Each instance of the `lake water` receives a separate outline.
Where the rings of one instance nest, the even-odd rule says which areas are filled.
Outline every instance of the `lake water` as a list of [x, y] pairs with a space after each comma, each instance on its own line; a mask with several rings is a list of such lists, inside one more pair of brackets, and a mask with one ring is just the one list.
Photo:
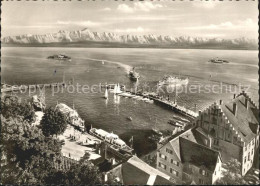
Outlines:
[[[177, 103], [195, 111], [202, 110], [214, 102], [220, 99], [227, 101], [231, 100], [234, 90], [237, 94], [241, 90], [234, 88], [231, 84], [250, 86], [249, 94], [257, 104], [258, 102], [258, 51], [230, 50], [166, 49], [141, 49], [109, 48], [31, 48], [7, 47], [2, 49], [1, 66], [2, 70], [1, 75], [2, 83], [19, 85], [24, 84], [33, 84], [57, 82], [61, 82], [64, 76], [66, 81], [73, 81], [81, 85], [95, 85], [101, 83], [117, 83], [124, 84], [128, 88], [134, 87], [135, 83], [131, 82], [126, 72], [134, 66], [141, 76], [138, 87], [152, 87], [153, 91], [157, 82], [166, 74], [184, 77], [189, 77], [189, 83], [187, 87], [182, 87], [187, 89], [192, 86], [203, 86], [207, 85], [211, 86], [216, 85], [215, 90], [220, 91], [220, 84], [227, 86], [232, 90], [224, 93], [187, 92], [179, 93], [177, 99]], [[153, 128], [163, 130], [173, 128], [167, 122], [174, 113], [159, 106], [132, 99], [120, 97], [115, 97], [111, 93], [108, 100], [102, 99], [103, 93], [77, 93], [71, 94], [66, 91], [63, 93], [58, 93], [53, 96], [50, 89], [46, 89], [46, 100], [47, 106], [54, 106], [58, 102], [62, 102], [72, 107], [73, 103], [80, 115], [86, 122], [94, 127], [101, 128], [121, 135], [134, 130], [145, 130]], [[72, 57], [72, 62], [50, 60], [46, 59], [49, 55], [62, 53]], [[227, 64], [217, 64], [209, 63], [208, 60], [215, 57], [224, 58], [231, 62]], [[165, 93], [164, 95], [174, 99], [176, 93]], [[92, 59], [106, 60], [104, 64], [99, 61], [91, 60]], [[134, 119], [131, 121], [126, 120], [130, 115]], [[28, 93], [20, 96], [24, 98], [28, 98]]]

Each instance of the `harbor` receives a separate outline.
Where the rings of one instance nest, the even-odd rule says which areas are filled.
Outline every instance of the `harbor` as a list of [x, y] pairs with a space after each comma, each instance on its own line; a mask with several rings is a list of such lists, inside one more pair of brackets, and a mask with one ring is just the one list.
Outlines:
[[126, 91], [120, 94], [117, 95], [125, 97], [135, 98], [143, 100], [146, 102], [150, 103], [154, 103], [161, 106], [171, 110], [175, 112], [190, 118], [191, 119], [193, 119], [198, 116], [198, 113], [197, 113], [182, 106], [178, 105], [176, 100], [172, 101], [170, 101], [170, 100], [158, 95], [159, 94], [153, 93], [143, 93], [139, 92], [137, 93], [133, 91], [129, 90], [126, 90]]

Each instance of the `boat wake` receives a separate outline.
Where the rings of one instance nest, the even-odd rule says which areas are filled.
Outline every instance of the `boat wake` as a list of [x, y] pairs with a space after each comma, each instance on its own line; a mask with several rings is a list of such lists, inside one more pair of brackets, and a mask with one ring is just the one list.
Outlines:
[[76, 58], [79, 59], [85, 59], [93, 61], [103, 62], [106, 63], [115, 64], [121, 67], [125, 70], [126, 73], [130, 73], [128, 72], [133, 68], [131, 66], [124, 64], [121, 62], [112, 61], [100, 59], [90, 58], [83, 57], [85, 58]]

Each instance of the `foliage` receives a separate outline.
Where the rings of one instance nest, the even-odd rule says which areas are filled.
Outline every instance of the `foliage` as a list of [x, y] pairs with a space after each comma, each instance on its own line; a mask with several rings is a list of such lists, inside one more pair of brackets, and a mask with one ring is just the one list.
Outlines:
[[61, 152], [62, 142], [57, 139], [50, 136], [50, 135], [63, 133], [66, 128], [68, 120], [59, 112], [51, 108], [47, 109], [40, 126], [36, 126], [30, 125], [34, 117], [34, 111], [30, 104], [25, 102], [21, 102], [17, 96], [9, 96], [1, 100], [1, 127], [0, 146], [1, 154], [0, 169], [1, 175], [0, 180], [0, 184], [68, 184], [72, 185], [87, 184], [100, 184], [102, 180], [100, 175], [102, 175], [96, 166], [87, 161], [89, 154], [86, 154], [79, 163], [71, 166], [69, 170], [55, 170], [55, 162], [61, 162]]
[[241, 173], [241, 163], [236, 159], [232, 158], [231, 160], [227, 162], [225, 167], [223, 167], [227, 170], [222, 172], [223, 176], [219, 181], [218, 179], [217, 184], [224, 185], [243, 185], [248, 183], [244, 180], [244, 179]]
[[28, 122], [31, 123], [35, 120], [35, 113], [33, 107], [30, 103], [26, 102], [22, 102], [17, 96], [6, 96], [1, 99], [1, 113], [6, 119], [11, 118], [15, 118], [19, 117], [23, 120]]
[[41, 121], [40, 126], [44, 135], [47, 136], [51, 136], [55, 134], [56, 135], [62, 134], [66, 129], [68, 122], [67, 118], [59, 111], [55, 109], [52, 107], [51, 107], [46, 110], [44, 115]]
[[72, 185], [76, 185], [85, 184], [92, 185], [101, 184], [102, 180], [101, 174], [98, 169], [98, 168], [88, 161], [87, 161], [76, 164], [71, 165], [70, 169], [66, 171], [64, 170], [53, 171], [49, 173], [47, 177], [45, 179], [45, 183], [48, 184], [57, 184]]
[[20, 119], [22, 118], [12, 118], [6, 119], [1, 115], [2, 124], [1, 133], [1, 184], [11, 184], [15, 183], [20, 184], [25, 184], [43, 183], [43, 178], [47, 175], [49, 170], [53, 167], [53, 161], [60, 156], [61, 146], [60, 142], [57, 140], [52, 138], [48, 138], [43, 135], [41, 130], [36, 126], [32, 126], [27, 122]]

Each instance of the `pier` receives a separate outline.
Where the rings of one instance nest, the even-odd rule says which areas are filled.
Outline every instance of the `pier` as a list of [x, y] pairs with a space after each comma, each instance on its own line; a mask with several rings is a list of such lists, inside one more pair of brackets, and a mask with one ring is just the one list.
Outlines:
[[180, 114], [190, 118], [193, 119], [197, 117], [198, 115], [199, 114], [195, 112], [177, 104], [162, 97], [157, 95], [146, 93], [139, 93], [141, 92], [136, 93], [132, 91], [128, 90], [124, 91], [126, 92], [133, 95], [140, 96], [144, 98], [147, 98], [154, 101], [154, 103], [169, 109], [174, 111]]
[[38, 89], [43, 88], [47, 87], [45, 88], [60, 87], [65, 87], [66, 85], [66, 83], [64, 82], [58, 82], [56, 83], [51, 83], [39, 84], [23, 85], [13, 85], [1, 84], [1, 93], [7, 92], [20, 91], [30, 89]]
[[[100, 87], [103, 88], [114, 89], [114, 87], [118, 84], [100, 84]], [[119, 85], [121, 90], [125, 90], [126, 89], [125, 85]]]

